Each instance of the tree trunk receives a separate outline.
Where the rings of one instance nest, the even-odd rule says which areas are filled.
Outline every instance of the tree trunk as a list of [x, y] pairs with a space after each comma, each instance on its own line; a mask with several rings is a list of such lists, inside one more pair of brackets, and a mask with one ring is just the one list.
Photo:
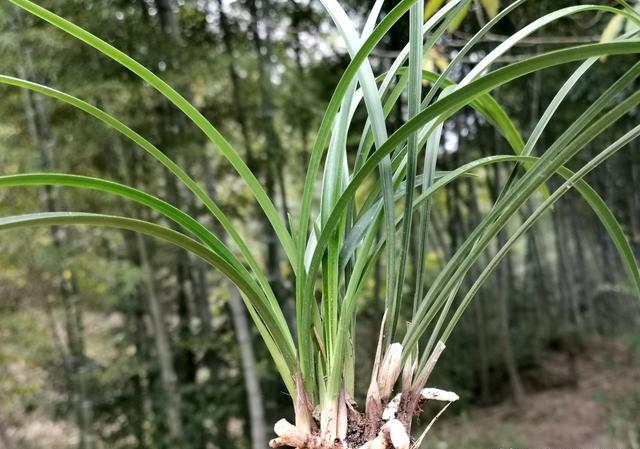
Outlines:
[[[154, 275], [146, 242], [141, 234], [134, 233], [135, 244], [130, 249], [131, 260], [142, 269], [144, 298], [145, 297], [152, 324], [155, 349], [157, 354], [160, 371], [160, 377], [163, 391], [166, 401], [165, 408], [166, 412], [165, 421], [171, 440], [171, 444], [178, 448], [182, 447], [184, 439], [182, 427], [181, 400], [174, 363], [174, 359], [162, 305], [156, 291]], [[133, 177], [128, 160], [119, 139], [116, 138], [113, 143], [118, 156], [120, 168], [127, 185], [133, 185]], [[128, 213], [132, 216], [137, 216], [138, 212], [132, 209]]]
[[[526, 297], [531, 301], [533, 330], [532, 337], [532, 356], [537, 363], [541, 360], [541, 346], [542, 338], [551, 326], [554, 319], [554, 309], [552, 299], [552, 295], [547, 285], [544, 265], [541, 261], [541, 256], [535, 231], [533, 230], [526, 235], [526, 268], [527, 274], [526, 278], [527, 282], [525, 290]], [[533, 211], [529, 210], [529, 214]]]
[[[151, 411], [152, 407], [148, 390], [148, 376], [145, 370], [137, 370], [131, 379], [133, 386], [135, 403], [133, 409], [129, 411], [130, 414], [138, 449], [147, 449], [147, 429], [146, 425], [147, 417], [151, 417]], [[132, 310], [128, 318], [130, 330], [133, 336], [134, 343], [136, 350], [136, 358], [141, 366], [145, 366], [149, 363], [148, 356], [148, 346], [146, 342], [144, 324], [145, 307], [144, 306], [144, 296], [139, 286], [131, 296]], [[129, 235], [130, 239], [134, 236]]]
[[[88, 397], [87, 374], [87, 362], [85, 353], [83, 319], [74, 273], [68, 266], [59, 272], [55, 282], [63, 305], [69, 358], [71, 400], [79, 429], [79, 449], [91, 449], [94, 445], [94, 437], [91, 431], [92, 405]], [[43, 171], [55, 171], [56, 140], [51, 129], [49, 117], [44, 98], [38, 96], [25, 89], [22, 93], [29, 134], [33, 144], [39, 149]], [[51, 186], [45, 186], [40, 190], [43, 206], [49, 213], [61, 210], [56, 190]], [[60, 250], [67, 246], [67, 233], [54, 226], [49, 229], [54, 248]], [[22, 77], [28, 79], [33, 65], [30, 46], [23, 45], [23, 66], [19, 67], [19, 72]]]
[[266, 420], [265, 420], [263, 400], [251, 339], [250, 325], [247, 318], [243, 302], [237, 289], [233, 284], [227, 281], [229, 294], [229, 305], [232, 315], [233, 324], [240, 352], [250, 418], [251, 435], [252, 449], [266, 448], [268, 445]]
[[[249, 413], [251, 433], [252, 449], [263, 449], [268, 447], [267, 428], [264, 410], [264, 405], [255, 358], [250, 331], [251, 327], [248, 321], [241, 296], [235, 285], [227, 281], [229, 296], [229, 306], [240, 353]], [[215, 202], [216, 199], [216, 188], [212, 181], [212, 175], [208, 161], [204, 159], [202, 163], [207, 192]], [[227, 237], [226, 233], [219, 227], [217, 234], [222, 243], [226, 243]]]
[[567, 218], [567, 223], [570, 230], [569, 235], [572, 242], [573, 251], [570, 256], [574, 272], [574, 279], [576, 279], [576, 304], [578, 316], [582, 319], [582, 315], [585, 315], [586, 323], [588, 327], [588, 332], [597, 334], [597, 314], [595, 310], [595, 306], [591, 292], [594, 291], [595, 286], [590, 275], [592, 268], [588, 262], [593, 259], [588, 255], [584, 244], [584, 240], [588, 235], [584, 230], [584, 226], [580, 223], [581, 219], [577, 213], [570, 213]]
[[[503, 359], [508, 376], [511, 389], [512, 399], [517, 406], [522, 406], [525, 402], [525, 394], [519, 374], [511, 340], [510, 324], [508, 300], [508, 295], [514, 294], [512, 273], [508, 265], [504, 265], [498, 270], [500, 275], [499, 286], [496, 292], [499, 308], [499, 328], [500, 342], [503, 354]], [[498, 246], [501, 247], [506, 243], [506, 237], [502, 231], [498, 237]], [[502, 264], [510, 264], [510, 257], [506, 256]]]
[[[282, 212], [286, 223], [288, 219], [288, 206], [284, 176], [284, 159], [283, 148], [278, 134], [275, 127], [274, 108], [271, 80], [272, 73], [271, 64], [272, 53], [271, 44], [271, 24], [267, 15], [271, 8], [269, 0], [261, 0], [261, 8], [257, 7], [256, 0], [247, 0], [247, 5], [252, 18], [250, 27], [257, 59], [260, 96], [260, 125], [264, 140], [264, 151], [267, 159], [266, 189], [270, 196], [274, 197], [275, 189], [274, 183], [278, 183]], [[259, 22], [264, 25], [265, 32], [264, 37], [261, 36], [258, 27]]]
[[180, 33], [177, 21], [173, 9], [173, 0], [155, 0], [155, 3], [162, 30], [176, 43], [181, 43]]
[[564, 317], [567, 322], [573, 322], [577, 324], [580, 320], [575, 299], [577, 295], [571, 269], [569, 266], [569, 260], [570, 254], [567, 247], [567, 236], [564, 229], [564, 222], [561, 210], [555, 210], [553, 217], [557, 261], [558, 271], [558, 291], [561, 292], [565, 307], [565, 312]]
[[[498, 302], [499, 322], [499, 337], [505, 369], [508, 376], [512, 398], [515, 404], [519, 407], [523, 405], [525, 401], [525, 394], [519, 374], [511, 340], [508, 295], [514, 295], [513, 276], [511, 265], [511, 260], [508, 254], [497, 269], [497, 287], [494, 292]], [[494, 204], [497, 199], [501, 183], [500, 178], [500, 169], [498, 165], [494, 165], [494, 178], [493, 183], [488, 177], [487, 180]], [[497, 247], [500, 248], [507, 242], [506, 231], [500, 231], [497, 237]]]
[[563, 349], [565, 350], [569, 369], [568, 378], [572, 386], [577, 387], [579, 380], [579, 375], [574, 344], [575, 333], [580, 324], [579, 313], [576, 306], [576, 294], [573, 282], [568, 265], [569, 257], [566, 246], [566, 236], [564, 230], [564, 226], [560, 209], [556, 210], [553, 217], [558, 273], [557, 283], [563, 305], [564, 330], [560, 336]]
[[[294, 12], [292, 16], [292, 21], [291, 25], [293, 36], [293, 47], [295, 58], [296, 68], [298, 73], [297, 94], [301, 100], [303, 99], [306, 92], [306, 78], [304, 66], [302, 62], [302, 55], [303, 49], [301, 35], [302, 30], [301, 25], [302, 9], [299, 3], [295, 1], [293, 3]], [[311, 126], [310, 118], [303, 109], [305, 101], [300, 101], [300, 106], [298, 110], [297, 126], [301, 143], [301, 167], [307, 167], [307, 158], [309, 154], [309, 147], [308, 143], [310, 126]], [[303, 177], [306, 173], [302, 172]]]
[[166, 416], [168, 428], [175, 447], [181, 447], [183, 439], [180, 407], [181, 401], [177, 383], [177, 376], [173, 364], [173, 356], [168, 333], [160, 301], [156, 293], [154, 276], [149, 260], [146, 243], [141, 235], [136, 232], [136, 245], [143, 273], [145, 292], [154, 330], [154, 340], [160, 368], [161, 380], [166, 398]]
[[[636, 254], [640, 253], [640, 212], [640, 192], [636, 189], [630, 189], [629, 197], [631, 216], [631, 225], [630, 238], [632, 246], [636, 253]], [[629, 164], [630, 168], [630, 184], [628, 185], [636, 186], [640, 185], [640, 160], [638, 153], [640, 149], [640, 145], [637, 140], [633, 140], [630, 145], [632, 146], [630, 151], [627, 152], [630, 158]]]
[[[234, 117], [240, 128], [248, 166], [253, 171], [258, 168], [256, 164], [247, 118], [247, 112], [244, 104], [240, 79], [234, 63], [229, 63], [228, 67], [231, 84], [231, 93], [234, 105]], [[223, 45], [230, 61], [234, 61], [235, 53], [233, 47], [230, 23], [225, 13], [222, 0], [216, 0], [219, 17], [219, 23]]]
[[[256, 0], [247, 0], [248, 9], [251, 16], [250, 28], [257, 60], [260, 97], [260, 115], [259, 126], [263, 136], [264, 150], [266, 157], [265, 189], [270, 198], [275, 198], [277, 193], [280, 198], [280, 205], [285, 223], [289, 221], [289, 211], [284, 174], [285, 161], [283, 148], [275, 126], [274, 107], [271, 79], [272, 73], [271, 64], [271, 24], [267, 15], [271, 9], [269, 0], [261, 0], [261, 8], [257, 7]], [[280, 246], [275, 232], [270, 227], [267, 236], [267, 274], [276, 297], [281, 301], [287, 321], [292, 325], [296, 323], [293, 297], [286, 286], [281, 270], [281, 255]], [[265, 33], [263, 38], [258, 28], [259, 23], [264, 25]]]
[[[476, 298], [473, 302], [473, 308], [475, 323], [475, 330], [478, 339], [477, 354], [477, 367], [480, 392], [480, 402], [487, 405], [491, 400], [490, 393], [490, 382], [489, 363], [486, 332], [486, 327], [483, 303], [483, 292], [479, 291]], [[468, 219], [465, 231], [468, 236], [480, 221], [481, 215], [478, 203], [478, 194], [475, 188], [475, 181], [469, 178], [465, 178], [464, 183], [467, 187], [465, 204], [468, 210]], [[477, 279], [479, 273], [477, 267], [472, 267], [470, 271], [471, 279]]]
[[[270, 198], [275, 198], [277, 181], [284, 221], [288, 224], [288, 205], [283, 170], [284, 163], [282, 146], [274, 124], [274, 110], [270, 84], [271, 68], [271, 47], [269, 25], [264, 41], [260, 36], [257, 23], [260, 16], [254, 0], [248, 0], [248, 8], [252, 18], [250, 27], [257, 58], [259, 74], [260, 106], [259, 128], [264, 140], [264, 152], [266, 156], [265, 189]], [[295, 311], [292, 299], [286, 290], [280, 266], [281, 260], [280, 246], [274, 231], [266, 218], [260, 211], [260, 218], [265, 232], [267, 277], [276, 296], [283, 304], [285, 316], [290, 324], [295, 326]], [[232, 95], [236, 108], [235, 118], [240, 127], [248, 166], [255, 171], [258, 167], [258, 162], [255, 157], [247, 120], [247, 112], [242, 99], [242, 91], [239, 76], [233, 64], [229, 64], [229, 70], [232, 87]], [[229, 60], [233, 61], [235, 53], [233, 47], [230, 23], [224, 9], [222, 0], [216, 0], [223, 43], [225, 50], [229, 56]], [[268, 6], [263, 3], [263, 10], [268, 10]]]
[[486, 342], [485, 321], [482, 302], [477, 299], [474, 301], [474, 314], [476, 327], [476, 331], [478, 334], [478, 344], [477, 353], [478, 373], [480, 392], [480, 400], [482, 404], [488, 404], [491, 399], [490, 394], [490, 378], [487, 346]]

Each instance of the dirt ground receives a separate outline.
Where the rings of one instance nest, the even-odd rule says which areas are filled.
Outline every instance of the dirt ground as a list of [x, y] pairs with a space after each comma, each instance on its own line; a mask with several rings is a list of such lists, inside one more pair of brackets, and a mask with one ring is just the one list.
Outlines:
[[[475, 449], [494, 448], [549, 449], [640, 449], [640, 358], [620, 342], [603, 341], [591, 343], [589, 350], [581, 354], [576, 360], [577, 382], [573, 382], [566, 355], [557, 353], [545, 354], [541, 372], [537, 372], [536, 379], [537, 387], [528, 384], [525, 405], [517, 408], [508, 401], [491, 407], [473, 407], [466, 413], [456, 415], [453, 406], [434, 424], [421, 449]], [[14, 438], [27, 445], [18, 447], [58, 449], [69, 448], [76, 437], [75, 429], [71, 424], [60, 421], [52, 422], [43, 416], [18, 429], [10, 429]]]
[[[638, 430], [640, 426], [640, 360], [634, 360], [633, 354], [621, 344], [609, 342], [594, 343], [592, 349], [577, 358], [577, 382], [573, 385], [565, 380], [564, 385], [535, 392], [528, 392], [524, 407], [515, 407], [511, 402], [484, 408], [476, 408], [462, 416], [442, 419], [436, 423], [430, 436], [422, 447], [432, 449], [492, 448], [605, 449], [640, 449]], [[549, 378], [567, 376], [566, 358], [557, 354], [549, 354], [545, 359], [543, 374]]]

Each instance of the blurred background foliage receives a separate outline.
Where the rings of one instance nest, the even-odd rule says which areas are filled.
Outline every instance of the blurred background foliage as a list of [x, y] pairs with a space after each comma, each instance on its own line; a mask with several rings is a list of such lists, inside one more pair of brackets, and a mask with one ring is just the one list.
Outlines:
[[[4, 232], [0, 245], [0, 448], [210, 449], [250, 447], [250, 434], [258, 431], [266, 442], [273, 422], [290, 413], [290, 402], [269, 360], [228, 284], [198, 261], [181, 252], [127, 233], [85, 227]], [[566, 409], [568, 416], [595, 406], [595, 433], [567, 441], [567, 445], [593, 442], [593, 435], [605, 435], [625, 447], [638, 447], [640, 404], [640, 310], [612, 246], [597, 221], [575, 194], [570, 194], [517, 247], [502, 264], [465, 317], [433, 376], [435, 385], [456, 390], [462, 398], [428, 443], [429, 447], [474, 447], [530, 443], [546, 431], [530, 410]], [[320, 115], [348, 59], [344, 46], [317, 2], [268, 0], [43, 0], [38, 3], [79, 24], [141, 61], [182, 92], [234, 143], [286, 216], [296, 210], [308, 154]], [[211, 145], [172, 106], [126, 70], [51, 27], [3, 2], [0, 6], [0, 72], [56, 87], [105, 109], [156, 144], [213, 193], [265, 265], [276, 294], [290, 314], [293, 297], [289, 271], [268, 228], [239, 179]], [[214, 230], [216, 225], [194, 198], [137, 148], [95, 120], [63, 104], [13, 87], [0, 86], [0, 175], [45, 171], [93, 175], [126, 182], [181, 206]], [[508, 166], [477, 172], [437, 195], [434, 206], [432, 245], [425, 257], [434, 274], [488, 208], [510, 172]], [[640, 257], [640, 150], [636, 141], [587, 178], [618, 216]], [[66, 188], [0, 189], [0, 214], [45, 210], [101, 211], [147, 218], [150, 212], [103, 194]], [[439, 170], [449, 170], [475, 157], [509, 152], [506, 144], [473, 110], [465, 109], [445, 125]], [[529, 76], [493, 92], [526, 136], [572, 68], [563, 66]], [[597, 12], [563, 20], [526, 39], [499, 62], [505, 64], [570, 43], [597, 42], [610, 19]], [[629, 65], [606, 61], [589, 70], [562, 106], [538, 144], [537, 155]], [[384, 267], [379, 267], [360, 301], [357, 386], [362, 394], [367, 386], [384, 296]], [[483, 39], [452, 78], [460, 79], [478, 57], [545, 11], [582, 2], [538, 0], [526, 2]], [[475, 1], [464, 17], [425, 59], [425, 68], [439, 70], [499, 5], [498, 1]], [[375, 71], [382, 73], [407, 40], [408, 22], [396, 26], [370, 59]], [[602, 146], [638, 122], [638, 111], [625, 117], [591, 148]], [[370, 2], [347, 0], [348, 12], [364, 21]], [[402, 105], [388, 116], [392, 130], [407, 117]], [[565, 415], [555, 418], [561, 433], [572, 435]], [[574, 162], [577, 167], [591, 156], [588, 149]], [[359, 135], [349, 141], [354, 154]], [[567, 401], [554, 403], [564, 393]]]

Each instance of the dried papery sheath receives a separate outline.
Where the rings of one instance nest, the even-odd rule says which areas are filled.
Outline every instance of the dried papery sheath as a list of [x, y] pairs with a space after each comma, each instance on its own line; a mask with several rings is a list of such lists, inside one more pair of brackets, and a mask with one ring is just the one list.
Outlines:
[[310, 410], [310, 402], [305, 391], [300, 373], [298, 371], [295, 376], [295, 380], [297, 395], [294, 403], [295, 419], [295, 424], [299, 431], [303, 432], [310, 433], [315, 425]]
[[415, 367], [414, 367], [412, 354], [409, 354], [405, 363], [403, 371], [402, 384], [402, 392], [408, 392], [410, 391]]
[[[449, 391], [436, 388], [424, 388], [420, 394], [420, 400], [433, 400], [447, 402], [454, 402], [459, 400], [459, 396], [454, 392]], [[398, 394], [388, 403], [383, 412], [382, 417], [383, 420], [388, 421], [396, 417], [401, 400], [402, 395]]]
[[442, 401], [449, 402], [453, 402], [458, 400], [459, 396], [454, 392], [443, 390], [436, 388], [424, 388], [421, 392], [421, 399]]
[[[378, 382], [378, 375], [381, 362], [382, 344], [385, 323], [387, 314], [386, 310], [382, 317], [379, 334], [369, 387], [367, 393], [365, 405], [365, 415], [370, 424], [379, 420], [379, 418], [382, 412], [382, 407]], [[373, 429], [370, 425], [368, 431], [374, 435], [377, 429]]]
[[378, 384], [380, 392], [380, 397], [383, 402], [390, 398], [393, 388], [402, 368], [402, 345], [399, 343], [393, 343], [389, 348], [382, 362], [378, 376]]

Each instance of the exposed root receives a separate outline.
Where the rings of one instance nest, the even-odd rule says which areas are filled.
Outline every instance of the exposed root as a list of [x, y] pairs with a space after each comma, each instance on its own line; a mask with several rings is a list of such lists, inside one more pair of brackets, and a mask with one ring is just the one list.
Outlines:
[[[424, 388], [421, 392], [417, 405], [414, 411], [414, 416], [420, 413], [425, 402], [431, 400], [447, 402], [456, 402], [460, 397], [454, 392], [449, 391], [436, 388]], [[395, 418], [401, 403], [402, 394], [398, 394], [388, 403], [383, 412], [382, 416], [383, 420], [387, 421]]]
[[[311, 432], [304, 431], [295, 426], [284, 419], [279, 420], [274, 427], [277, 438], [270, 440], [270, 447], [275, 448], [284, 446], [299, 449], [411, 449], [411, 441], [406, 426], [394, 416], [401, 402], [401, 395], [397, 395], [385, 408], [383, 421], [371, 423], [360, 413], [355, 408], [355, 404], [350, 400], [344, 400], [348, 420], [346, 429], [342, 431], [340, 437], [332, 441], [325, 441], [316, 425], [312, 426], [315, 430]], [[419, 408], [411, 414], [418, 414], [422, 406], [427, 400], [434, 400], [451, 402], [459, 399], [455, 393], [434, 388], [424, 388], [420, 394]], [[374, 437], [369, 434], [371, 427], [378, 430]]]
[[[313, 407], [304, 390], [300, 373], [296, 375], [297, 398], [294, 404], [296, 415], [296, 425], [292, 424], [283, 419], [277, 422], [273, 429], [278, 437], [270, 441], [270, 446], [274, 448], [287, 446], [297, 449], [415, 449], [420, 443], [433, 423], [449, 404], [459, 399], [458, 395], [452, 392], [434, 388], [425, 388], [428, 378], [445, 346], [441, 341], [436, 344], [425, 365], [419, 372], [415, 373], [416, 368], [410, 357], [403, 363], [402, 344], [394, 343], [388, 346], [386, 353], [382, 357], [382, 328], [367, 396], [364, 413], [358, 411], [352, 398], [342, 388], [338, 397], [325, 399], [320, 407]], [[421, 413], [425, 402], [434, 400], [448, 403], [433, 420], [412, 447], [410, 435], [413, 418]], [[392, 393], [397, 383], [401, 384], [401, 393], [392, 398]], [[403, 378], [398, 382], [401, 372]]]
[[[287, 446], [297, 448], [304, 448], [311, 449], [320, 448], [320, 439], [300, 430], [285, 419], [280, 419], [274, 426], [274, 431], [278, 437], [270, 441], [269, 445], [273, 448]], [[315, 439], [317, 439], [317, 445]]]
[[396, 419], [390, 419], [381, 429], [381, 433], [391, 441], [392, 445], [396, 449], [409, 449], [410, 443], [410, 439], [406, 429], [400, 421]]

